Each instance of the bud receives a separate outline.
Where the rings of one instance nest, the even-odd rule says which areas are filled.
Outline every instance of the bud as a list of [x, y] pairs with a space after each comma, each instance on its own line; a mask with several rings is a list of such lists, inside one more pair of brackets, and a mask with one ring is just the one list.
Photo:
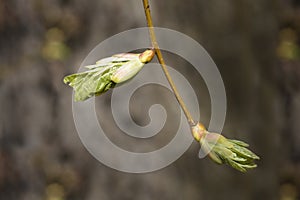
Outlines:
[[[126, 81], [130, 79], [136, 75], [142, 68], [145, 64], [151, 61], [154, 55], [154, 50], [147, 50], [140, 54], [128, 54], [131, 55], [136, 55], [136, 59], [133, 59], [120, 67], [120, 68], [116, 70], [114, 74], [111, 76], [111, 80], [116, 83], [121, 83]], [[122, 56], [126, 56], [125, 54]]]
[[112, 74], [111, 79], [113, 82], [117, 83], [121, 83], [126, 81], [130, 79], [136, 75], [142, 68], [144, 65], [145, 64], [139, 61], [141, 60], [137, 59], [136, 60], [129, 62], [123, 65]]
[[193, 135], [196, 140], [200, 143], [202, 148], [210, 157], [214, 161], [219, 164], [227, 164], [236, 169], [242, 172], [246, 172], [246, 170], [257, 167], [253, 160], [259, 160], [259, 157], [248, 149], [246, 148], [250, 145], [238, 140], [232, 140], [228, 139], [221, 135], [217, 133], [212, 133], [206, 130], [203, 125], [199, 123], [192, 128]]
[[203, 124], [199, 123], [198, 124], [192, 127], [192, 132], [193, 136], [195, 139], [195, 140], [199, 142], [201, 138], [202, 138], [205, 133], [206, 129]]
[[151, 50], [147, 50], [140, 54], [139, 59], [142, 63], [147, 63], [151, 61], [155, 54], [155, 52], [152, 48]]

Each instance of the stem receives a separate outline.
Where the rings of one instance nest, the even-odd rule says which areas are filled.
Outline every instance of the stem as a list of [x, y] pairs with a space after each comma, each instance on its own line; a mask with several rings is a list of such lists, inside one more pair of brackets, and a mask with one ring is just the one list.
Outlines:
[[164, 73], [172, 89], [175, 96], [185, 115], [187, 119], [190, 126], [195, 126], [195, 123], [183, 100], [178, 91], [170, 75], [166, 65], [163, 58], [162, 54], [157, 41], [156, 36], [154, 31], [152, 18], [150, 12], [150, 8], [149, 1], [147, 0], [143, 0], [143, 4], [147, 22], [149, 30], [151, 43], [154, 48], [155, 52], [159, 62], [161, 65]]

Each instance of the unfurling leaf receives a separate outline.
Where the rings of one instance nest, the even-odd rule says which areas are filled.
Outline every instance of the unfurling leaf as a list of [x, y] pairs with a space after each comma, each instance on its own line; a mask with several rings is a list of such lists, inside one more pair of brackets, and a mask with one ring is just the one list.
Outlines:
[[117, 83], [121, 83], [126, 81], [134, 77], [142, 68], [146, 63], [151, 61], [154, 55], [154, 50], [147, 50], [142, 53], [138, 54], [128, 53], [118, 54], [111, 57], [105, 58], [98, 61], [93, 65], [84, 66], [89, 70], [84, 72], [73, 74], [65, 77], [63, 82], [69, 85], [74, 88], [75, 94], [75, 101], [82, 101], [87, 99], [95, 95], [99, 95], [114, 87]]
[[260, 158], [246, 147], [250, 146], [246, 143], [238, 140], [232, 140], [228, 139], [221, 135], [217, 133], [212, 133], [206, 130], [203, 125], [199, 123], [192, 128], [193, 135], [195, 139], [199, 142], [204, 150], [210, 157], [214, 161], [219, 164], [223, 164], [225, 163], [238, 170], [242, 172], [246, 172], [248, 168], [249, 169], [257, 167], [254, 161]]

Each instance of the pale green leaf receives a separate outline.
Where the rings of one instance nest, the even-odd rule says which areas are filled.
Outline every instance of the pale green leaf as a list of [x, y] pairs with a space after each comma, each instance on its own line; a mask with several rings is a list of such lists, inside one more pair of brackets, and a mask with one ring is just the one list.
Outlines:
[[[133, 77], [141, 70], [145, 63], [142, 63], [139, 58], [140, 54], [122, 53], [124, 54], [119, 54], [106, 58], [101, 59], [92, 65], [85, 66], [88, 70], [83, 72], [70, 75], [64, 78], [64, 82], [74, 88], [75, 96], [75, 101], [82, 101], [87, 99], [95, 95], [99, 95], [114, 87], [117, 83], [121, 83], [126, 81]], [[149, 50], [144, 51], [149, 53]]]

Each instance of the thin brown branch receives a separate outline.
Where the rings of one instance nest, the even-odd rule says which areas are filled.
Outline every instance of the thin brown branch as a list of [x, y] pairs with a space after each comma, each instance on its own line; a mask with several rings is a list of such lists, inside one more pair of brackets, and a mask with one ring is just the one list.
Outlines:
[[147, 22], [149, 30], [150, 35], [150, 39], [160, 64], [161, 64], [163, 71], [172, 89], [174, 94], [184, 113], [187, 119], [190, 126], [195, 126], [195, 123], [183, 100], [180, 95], [170, 75], [166, 65], [163, 58], [162, 54], [157, 41], [153, 26], [153, 23], [150, 11], [150, 7], [149, 2], [148, 0], [143, 0], [143, 4]]

